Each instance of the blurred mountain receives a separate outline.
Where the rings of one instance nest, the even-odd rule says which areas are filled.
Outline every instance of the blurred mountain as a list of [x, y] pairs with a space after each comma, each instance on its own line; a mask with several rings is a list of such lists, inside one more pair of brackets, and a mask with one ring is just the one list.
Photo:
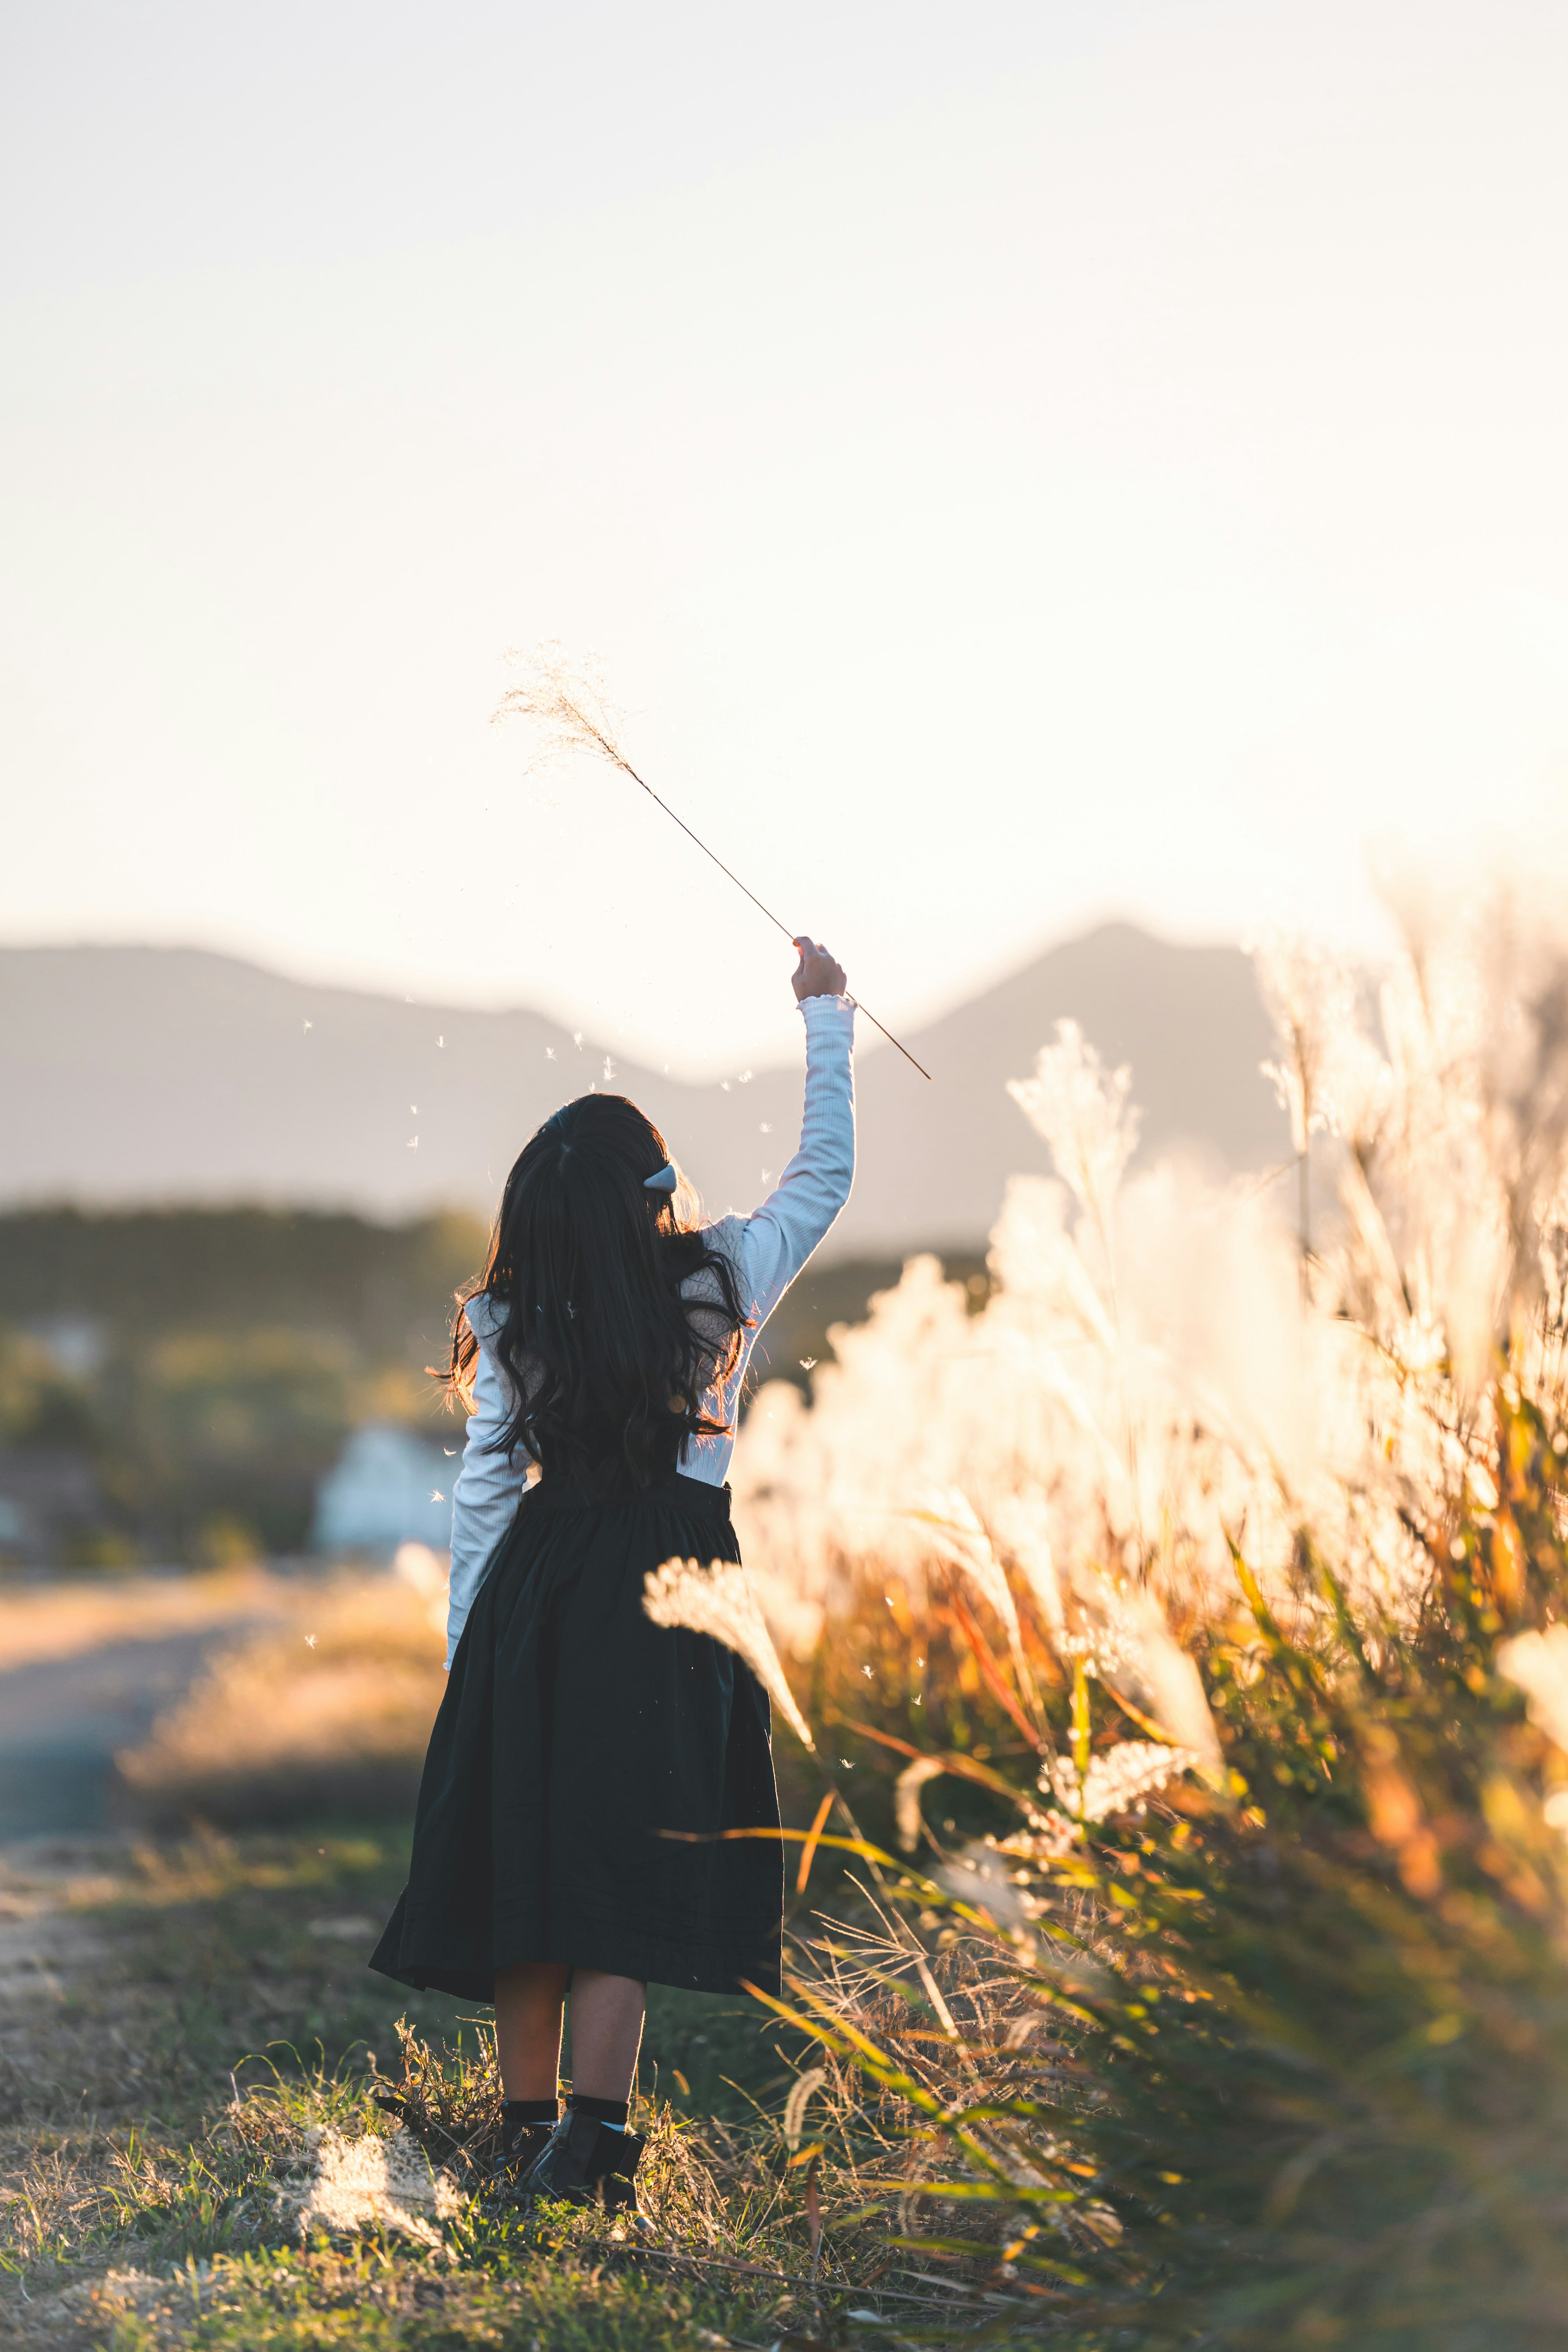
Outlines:
[[1075, 1019], [1109, 1068], [1130, 1066], [1143, 1159], [1178, 1146], [1234, 1171], [1273, 1168], [1289, 1156], [1289, 1123], [1259, 1066], [1277, 1048], [1248, 958], [1236, 948], [1183, 946], [1162, 941], [1129, 924], [1113, 922], [1057, 947], [905, 1041], [933, 1077], [929, 1087], [890, 1049], [866, 1059], [859, 1088], [863, 1170], [843, 1226], [844, 1237], [863, 1248], [931, 1242], [973, 1246], [989, 1232], [1009, 1172], [1049, 1170], [1049, 1152], [1006, 1092], [1007, 1079], [1028, 1076], [1060, 1018]]
[[[649, 1070], [531, 1012], [454, 1009], [294, 982], [224, 956], [186, 949], [74, 947], [0, 949], [0, 1203], [67, 1200], [100, 1203], [257, 1202], [337, 1207], [399, 1219], [444, 1204], [489, 1214], [520, 1144], [558, 1103], [593, 1085], [633, 1095], [658, 1122], [712, 1209], [752, 1206], [787, 1160], [799, 1129], [801, 1070], [772, 1069], [696, 1086]], [[1113, 923], [1056, 948], [906, 1040], [933, 1079], [929, 1086], [862, 1021], [859, 1030], [860, 1173], [831, 1254], [869, 1256], [922, 1244], [968, 1248], [983, 1243], [1010, 1171], [1047, 1168], [1049, 1155], [1005, 1091], [1006, 1078], [1026, 1075], [1058, 1018], [1074, 1017], [1110, 1066], [1131, 1064], [1145, 1153], [1179, 1142], [1235, 1169], [1269, 1166], [1288, 1156], [1286, 1124], [1258, 1068], [1272, 1042], [1247, 960], [1236, 949], [1176, 946]]]

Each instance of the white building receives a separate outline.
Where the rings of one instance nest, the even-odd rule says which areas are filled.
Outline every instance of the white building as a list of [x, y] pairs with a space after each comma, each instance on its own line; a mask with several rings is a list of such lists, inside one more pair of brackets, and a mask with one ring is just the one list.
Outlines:
[[370, 1423], [352, 1433], [338, 1462], [320, 1485], [309, 1542], [312, 1550], [367, 1552], [390, 1558], [403, 1543], [414, 1542], [443, 1553], [450, 1549], [452, 1515], [451, 1493], [459, 1458], [447, 1455], [441, 1446], [396, 1425]]

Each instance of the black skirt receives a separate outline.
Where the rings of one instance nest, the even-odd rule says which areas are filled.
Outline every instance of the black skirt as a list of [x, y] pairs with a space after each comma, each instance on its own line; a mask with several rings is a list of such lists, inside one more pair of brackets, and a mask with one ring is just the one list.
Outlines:
[[654, 1625], [643, 1612], [644, 1576], [670, 1558], [740, 1560], [725, 1489], [675, 1475], [636, 1499], [590, 1503], [544, 1479], [526, 1493], [470, 1609], [430, 1741], [417, 1806], [409, 1881], [369, 1965], [399, 1982], [480, 2002], [493, 2000], [494, 1970], [511, 1962], [551, 1961], [710, 1992], [732, 1990], [742, 1979], [778, 1991], [783, 1903], [783, 1846], [772, 1838], [721, 1839], [723, 1829], [778, 1827], [767, 1696], [742, 1658], [707, 1635]]

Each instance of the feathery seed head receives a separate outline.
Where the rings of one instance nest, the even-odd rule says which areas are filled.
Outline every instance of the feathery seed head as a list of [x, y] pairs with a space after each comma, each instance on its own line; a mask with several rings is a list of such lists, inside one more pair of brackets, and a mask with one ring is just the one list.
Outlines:
[[531, 772], [570, 757], [586, 755], [605, 759], [625, 770], [627, 764], [618, 739], [624, 716], [611, 701], [599, 661], [593, 656], [573, 662], [559, 641], [543, 641], [531, 655], [513, 653], [509, 658], [520, 674], [492, 715], [493, 721], [513, 717], [526, 719], [532, 730], [533, 746], [526, 765]]
[[644, 1609], [650, 1621], [661, 1626], [684, 1628], [711, 1637], [736, 1652], [749, 1665], [804, 1745], [815, 1753], [814, 1740], [796, 1704], [743, 1567], [738, 1563], [715, 1560], [705, 1567], [694, 1559], [671, 1559], [646, 1576]]

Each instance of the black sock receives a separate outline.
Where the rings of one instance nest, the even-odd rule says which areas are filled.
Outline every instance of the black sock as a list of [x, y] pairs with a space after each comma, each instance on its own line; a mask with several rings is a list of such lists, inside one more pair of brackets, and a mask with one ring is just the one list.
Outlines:
[[558, 2099], [552, 2097], [547, 2099], [529, 2100], [504, 2100], [502, 2107], [502, 2126], [510, 2125], [525, 2127], [546, 2126], [553, 2127], [558, 2119]]
[[619, 2129], [625, 2129], [627, 2122], [629, 2102], [602, 2099], [573, 2092], [568, 2100], [569, 2109], [587, 2116]]

